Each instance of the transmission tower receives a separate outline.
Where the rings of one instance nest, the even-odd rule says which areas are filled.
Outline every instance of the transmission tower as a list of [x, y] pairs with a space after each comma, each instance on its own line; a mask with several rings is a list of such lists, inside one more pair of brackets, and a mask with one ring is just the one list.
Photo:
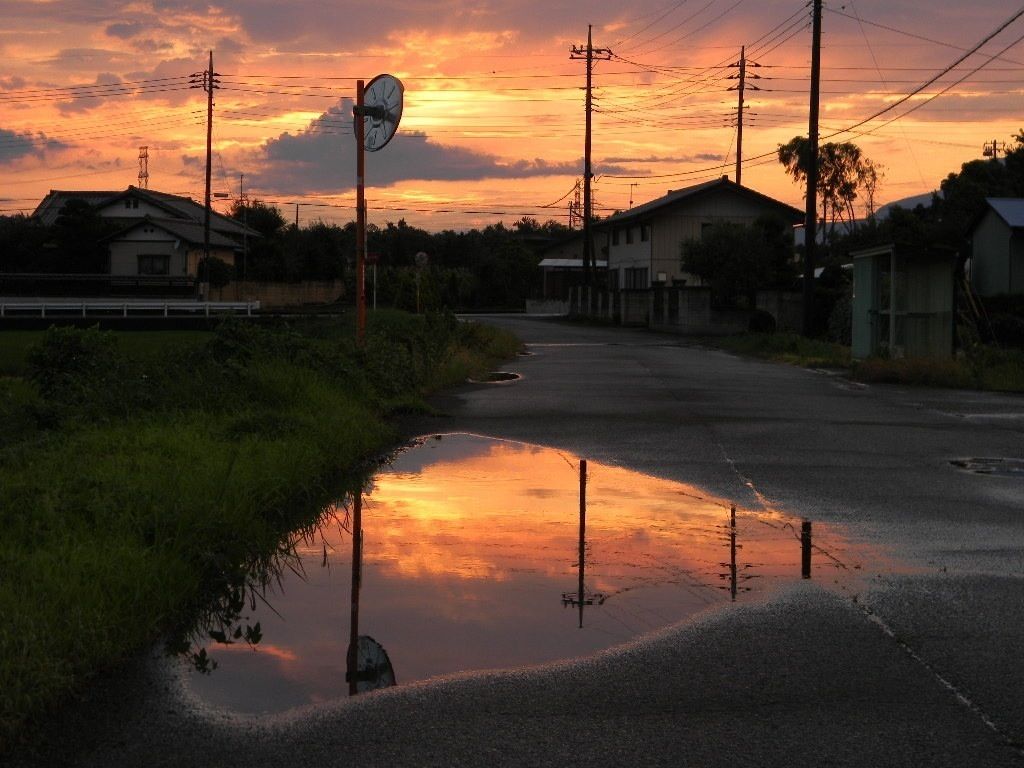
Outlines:
[[568, 204], [569, 218], [569, 229], [576, 229], [580, 224], [582, 220], [582, 208], [580, 195], [581, 191], [580, 181], [577, 181], [573, 193], [573, 200]]
[[148, 146], [141, 146], [139, 149], [139, 158], [138, 187], [141, 189], [148, 189], [149, 172], [148, 171]]

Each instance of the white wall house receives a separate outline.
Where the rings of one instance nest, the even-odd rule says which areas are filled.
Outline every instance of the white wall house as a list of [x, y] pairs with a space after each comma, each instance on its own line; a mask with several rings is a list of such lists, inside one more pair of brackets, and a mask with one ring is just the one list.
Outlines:
[[685, 241], [700, 238], [703, 231], [715, 223], [728, 222], [749, 225], [763, 215], [775, 215], [792, 224], [802, 221], [804, 214], [800, 210], [724, 178], [671, 192], [665, 196], [609, 217], [596, 225], [605, 236], [608, 267], [608, 284], [611, 289], [647, 289], [655, 282], [695, 285], [702, 284], [696, 276], [683, 272], [681, 265], [681, 248]]
[[[120, 230], [105, 239], [110, 255], [110, 275], [122, 277], [128, 276], [182, 278], [195, 277], [198, 264], [203, 255], [205, 206], [189, 198], [130, 186], [124, 191], [71, 191], [51, 190], [32, 215], [47, 226], [55, 223], [65, 205], [72, 200], [82, 200], [92, 206], [98, 215], [121, 226]], [[210, 255], [232, 265], [242, 251], [244, 237], [259, 238], [259, 233], [233, 219], [211, 211], [210, 222]]]

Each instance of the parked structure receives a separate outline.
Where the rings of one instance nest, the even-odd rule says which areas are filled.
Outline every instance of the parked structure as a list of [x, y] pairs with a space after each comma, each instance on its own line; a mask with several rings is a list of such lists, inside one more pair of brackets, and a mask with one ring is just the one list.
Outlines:
[[1001, 294], [1024, 294], [1024, 198], [986, 198], [986, 208], [970, 229], [971, 253], [969, 275], [973, 291], [981, 296], [991, 296]]
[[804, 212], [723, 177], [717, 180], [673, 191], [662, 197], [605, 219], [596, 226], [605, 235], [608, 266], [608, 286], [611, 291], [622, 290], [649, 289], [653, 284], [698, 286], [702, 283], [696, 276], [683, 272], [681, 265], [681, 248], [684, 241], [699, 239], [707, 228], [717, 223], [727, 222], [749, 225], [764, 215], [773, 215], [795, 225], [803, 220]]
[[885, 354], [894, 358], [911, 357], [948, 357], [953, 353], [954, 327], [956, 252], [950, 248], [916, 249], [889, 244], [850, 253], [854, 263], [854, 283], [852, 309], [852, 354], [856, 359]]

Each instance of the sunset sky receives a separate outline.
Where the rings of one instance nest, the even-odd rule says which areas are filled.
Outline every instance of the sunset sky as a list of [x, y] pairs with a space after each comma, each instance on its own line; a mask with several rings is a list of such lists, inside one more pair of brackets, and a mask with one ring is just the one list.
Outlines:
[[[594, 167], [595, 212], [602, 215], [735, 170], [735, 64], [744, 45], [758, 91], [747, 91], [743, 184], [800, 207], [802, 191], [787, 178], [774, 156], [777, 145], [807, 131], [811, 8], [800, 0], [649, 0], [576, 3], [517, 0], [436, 3], [237, 0], [226, 4], [188, 0], [3, 0], [0, 47], [0, 213], [30, 212], [49, 189], [122, 189], [137, 182], [139, 146], [148, 146], [149, 188], [202, 199], [205, 150], [205, 93], [189, 87], [189, 76], [204, 69], [211, 49], [220, 78], [214, 118], [213, 190], [236, 198], [242, 173], [247, 194], [280, 205], [289, 221], [299, 205], [300, 221], [346, 222], [354, 218], [355, 153], [350, 120], [356, 80], [388, 71], [406, 84], [405, 110], [397, 138], [383, 150], [367, 157], [369, 220], [378, 225], [401, 219], [428, 229], [467, 228], [528, 215], [567, 223], [566, 208], [583, 165], [585, 62], [570, 60], [571, 46], [583, 46], [592, 23], [594, 46], [612, 49], [612, 59], [595, 64]], [[1014, 5], [946, 0], [851, 0], [826, 4], [823, 20], [822, 136], [857, 142], [883, 170], [879, 204], [929, 191], [965, 161], [981, 157], [984, 142], [1008, 142], [1024, 124], [1024, 17]], [[890, 105], [891, 111], [847, 131]], [[900, 99], [941, 75], [905, 102]]]

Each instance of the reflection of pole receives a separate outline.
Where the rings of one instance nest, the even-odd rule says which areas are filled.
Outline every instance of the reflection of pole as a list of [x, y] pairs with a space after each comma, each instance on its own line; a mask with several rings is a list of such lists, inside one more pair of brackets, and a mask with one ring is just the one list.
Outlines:
[[361, 528], [361, 488], [354, 493], [353, 504], [352, 533], [353, 548], [352, 561], [351, 596], [350, 641], [348, 651], [347, 665], [349, 684], [349, 695], [357, 694], [358, 676], [359, 611], [359, 598], [361, 582], [362, 533]]
[[731, 599], [735, 602], [737, 594], [737, 572], [736, 549], [736, 507], [732, 504], [730, 514], [730, 585]]
[[585, 541], [587, 462], [584, 458], [580, 460], [580, 499], [579, 522], [579, 554], [578, 587], [579, 627], [583, 628], [584, 590], [585, 562]]
[[801, 539], [802, 561], [801, 570], [802, 578], [807, 579], [811, 579], [811, 557], [812, 535], [812, 522], [806, 520], [802, 522], [801, 533]]
[[356, 256], [356, 289], [357, 341], [360, 346], [364, 345], [366, 318], [365, 291], [365, 254], [366, 232], [365, 187], [365, 151], [364, 147], [365, 131], [363, 110], [364, 106], [364, 80], [358, 80], [356, 86], [355, 133], [357, 153], [357, 194], [356, 205], [357, 209]]

